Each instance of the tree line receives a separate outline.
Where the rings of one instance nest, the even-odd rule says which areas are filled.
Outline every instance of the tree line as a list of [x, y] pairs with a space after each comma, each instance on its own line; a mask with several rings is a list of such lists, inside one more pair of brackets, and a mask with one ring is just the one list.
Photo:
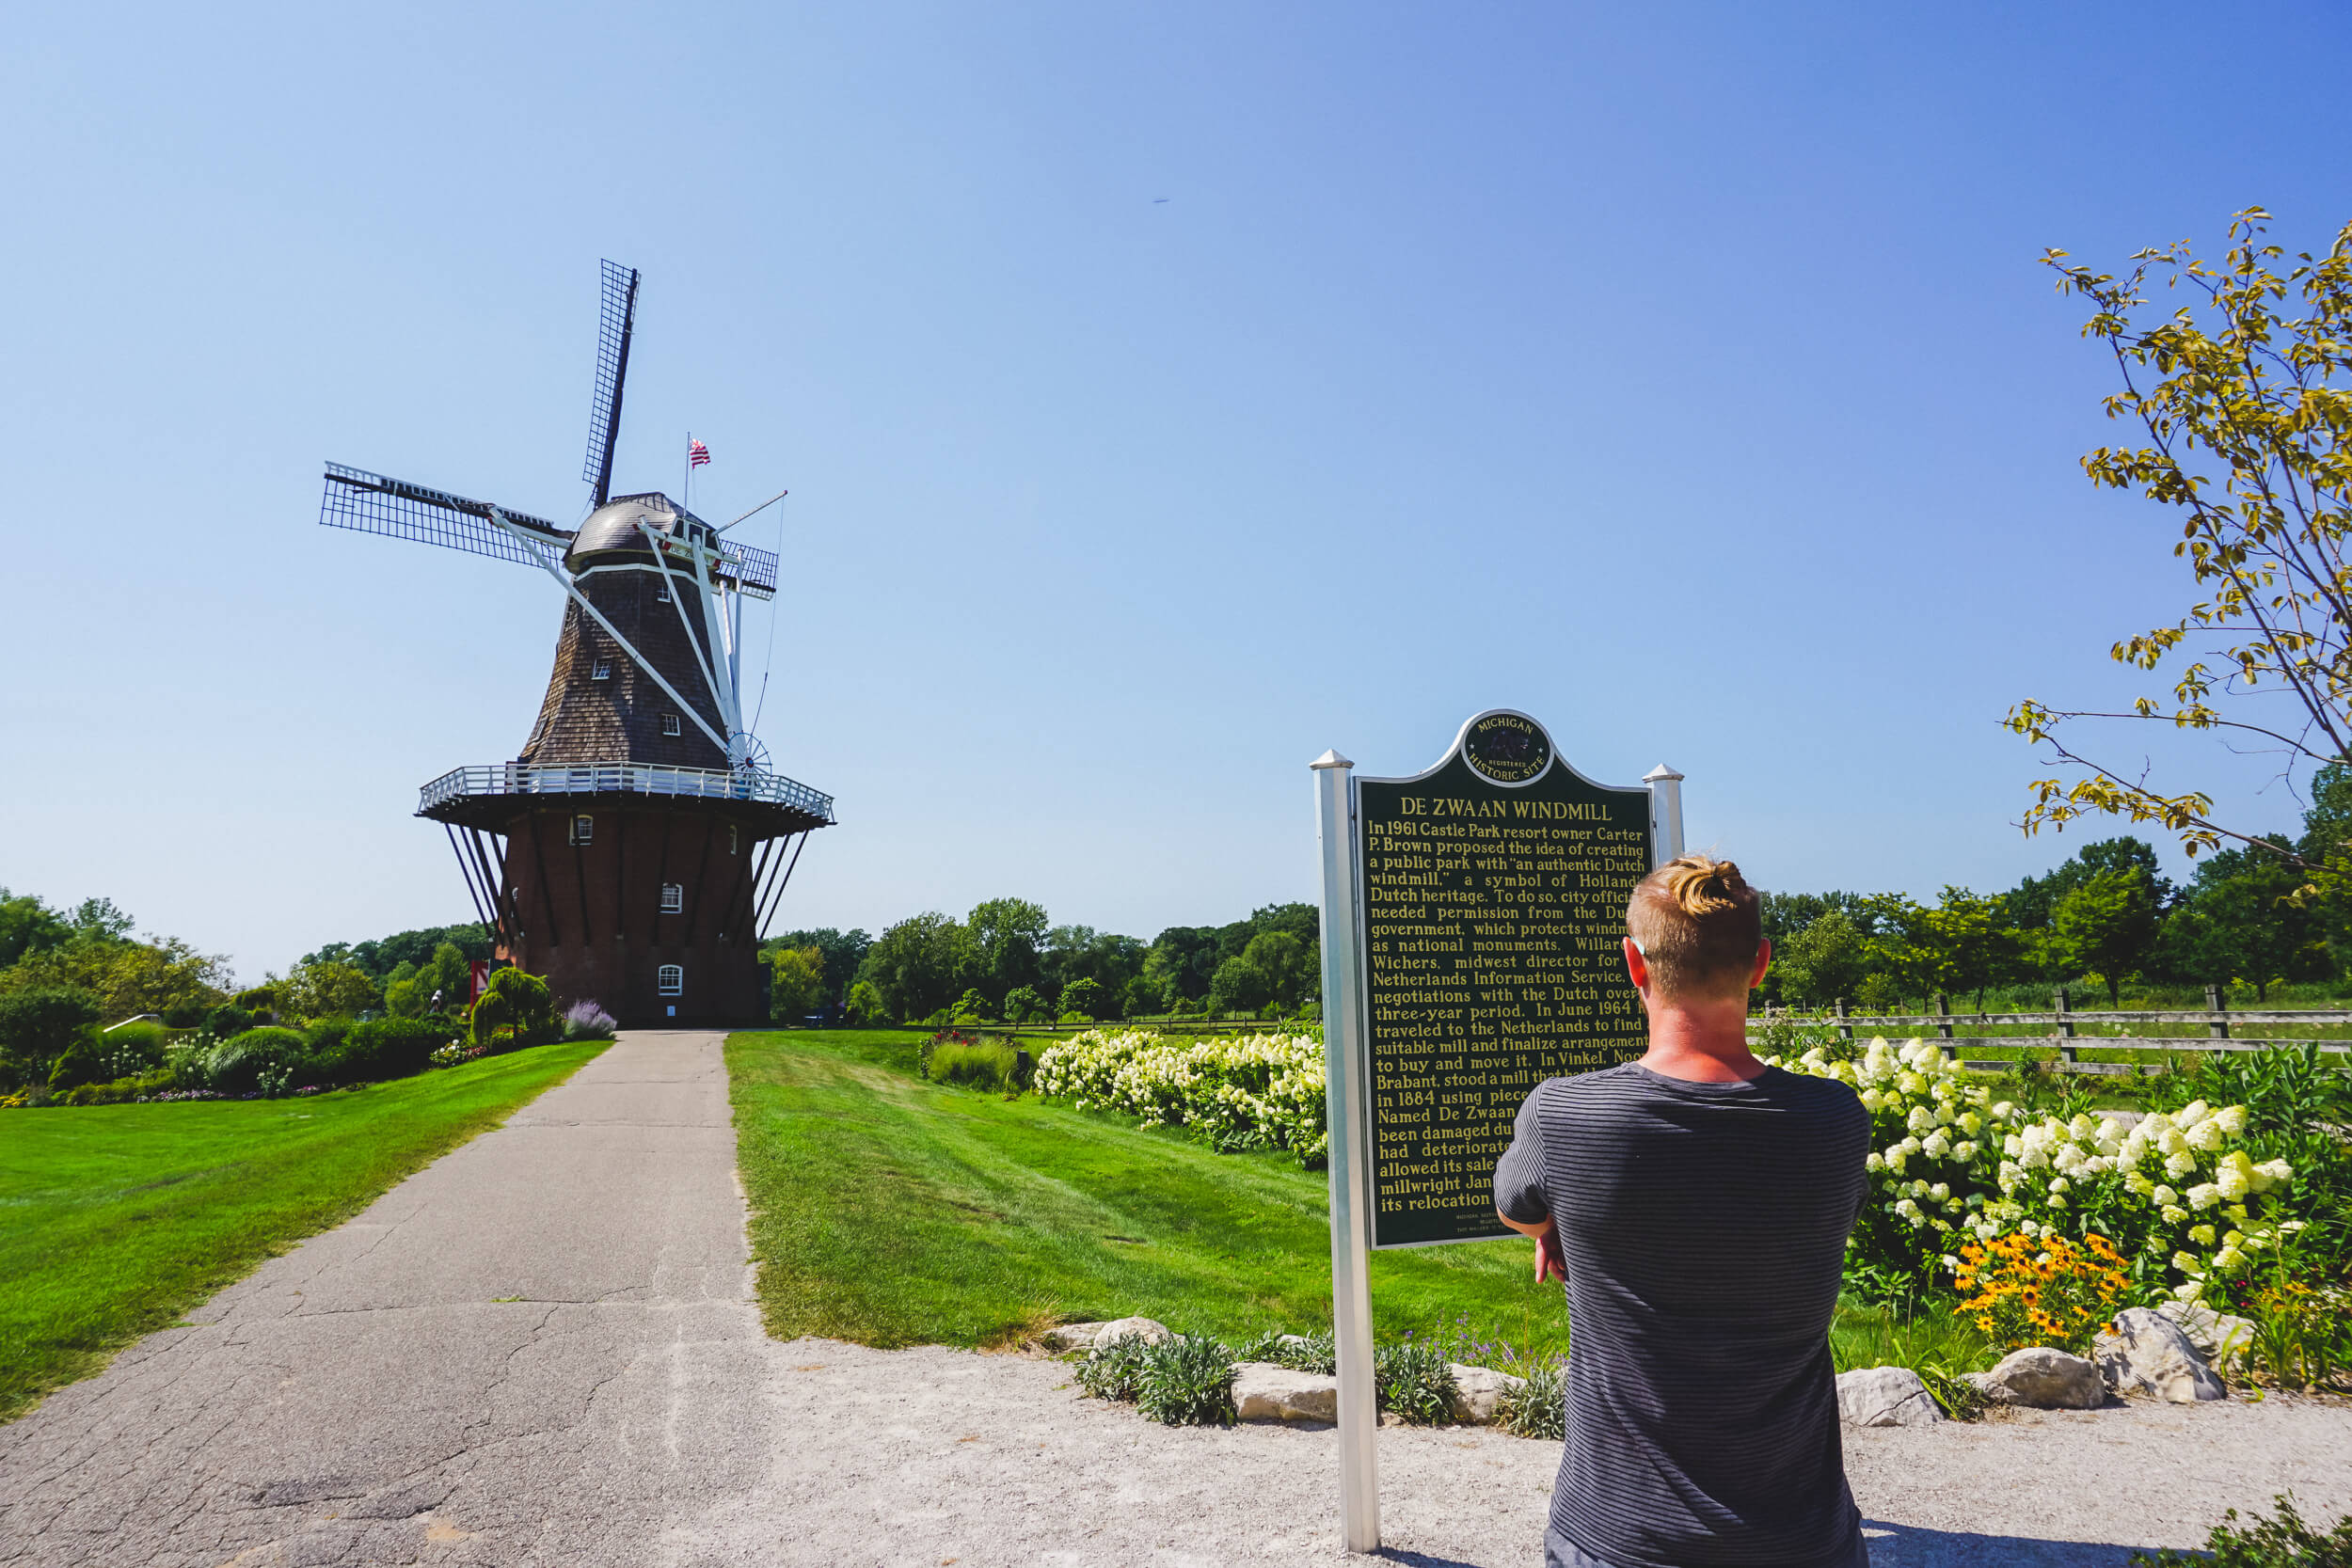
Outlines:
[[1765, 894], [1765, 929], [1776, 955], [1760, 991], [1764, 1000], [1818, 1008], [1842, 998], [1868, 1011], [1901, 1011], [1938, 993], [1981, 1001], [1988, 990], [2028, 984], [2092, 983], [2116, 1006], [2125, 984], [2250, 990], [2258, 1002], [2279, 984], [2334, 982], [2352, 977], [2352, 895], [2312, 885], [2292, 858], [2317, 859], [2352, 837], [2352, 771], [2331, 766], [2317, 776], [2299, 838], [2279, 834], [2200, 859], [2189, 880], [2176, 885], [2160, 872], [2153, 847], [2135, 837], [2090, 843], [2050, 872], [1994, 895], [1947, 886], [1931, 907], [1894, 894]]
[[786, 1021], [821, 1012], [866, 1021], [1048, 1022], [1067, 1017], [1096, 1018], [1239, 1013], [1289, 1016], [1320, 1003], [1321, 971], [1317, 911], [1306, 903], [1273, 904], [1225, 926], [1167, 927], [1150, 942], [1081, 925], [1053, 926], [1041, 904], [1009, 896], [983, 901], [961, 918], [933, 910], [911, 916], [874, 937], [863, 930], [807, 929], [785, 933], [762, 945], [774, 977], [771, 1012]]

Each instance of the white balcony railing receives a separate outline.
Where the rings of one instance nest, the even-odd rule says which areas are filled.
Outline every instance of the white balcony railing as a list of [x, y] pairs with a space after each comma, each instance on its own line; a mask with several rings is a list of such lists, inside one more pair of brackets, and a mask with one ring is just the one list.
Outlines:
[[763, 802], [788, 806], [833, 823], [833, 798], [782, 775], [746, 769], [738, 771], [616, 762], [587, 765], [534, 767], [508, 764], [459, 768], [425, 784], [421, 791], [420, 816], [464, 798], [504, 796], [563, 796], [620, 793]]

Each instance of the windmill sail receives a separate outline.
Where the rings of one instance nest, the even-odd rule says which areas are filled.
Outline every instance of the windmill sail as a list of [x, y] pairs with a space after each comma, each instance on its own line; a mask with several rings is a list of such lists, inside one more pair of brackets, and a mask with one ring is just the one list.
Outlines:
[[559, 560], [571, 540], [572, 532], [536, 516], [499, 508], [506, 521], [534, 538], [528, 544], [490, 520], [490, 505], [439, 490], [339, 465], [328, 464], [320, 522], [325, 525], [432, 544], [533, 566]]
[[637, 271], [607, 260], [602, 262], [602, 300], [595, 389], [592, 401], [592, 420], [582, 478], [595, 485], [593, 506], [602, 506], [610, 498], [612, 467], [619, 426], [639, 278]]

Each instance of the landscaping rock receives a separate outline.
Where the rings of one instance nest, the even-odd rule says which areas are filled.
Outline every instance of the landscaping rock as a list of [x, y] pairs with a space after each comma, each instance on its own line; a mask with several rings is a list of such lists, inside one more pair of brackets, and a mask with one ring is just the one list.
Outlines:
[[2149, 1396], [2182, 1404], [2226, 1398], [2226, 1388], [2179, 1325], [2154, 1311], [2135, 1307], [2117, 1313], [2115, 1334], [2099, 1336], [2092, 1350], [2105, 1381], [2117, 1394]]
[[1136, 1316], [1101, 1323], [1088, 1348], [1104, 1348], [1125, 1338], [1137, 1338], [1148, 1343], [1159, 1343], [1175, 1338], [1173, 1331], [1156, 1321], [1145, 1317]]
[[1492, 1424], [1497, 1418], [1497, 1407], [1503, 1395], [1525, 1386], [1524, 1379], [1486, 1368], [1455, 1364], [1450, 1367], [1457, 1388], [1452, 1410], [1454, 1420], [1467, 1424]]
[[1839, 1414], [1845, 1424], [1856, 1427], [1924, 1426], [1938, 1423], [1947, 1418], [1915, 1372], [1907, 1368], [1881, 1367], [1852, 1370], [1836, 1377]]
[[2251, 1345], [2254, 1324], [2247, 1318], [2218, 1313], [2201, 1304], [2169, 1302], [2157, 1308], [2159, 1314], [2178, 1325], [2209, 1366], [2225, 1376], [2238, 1369]]
[[1105, 1322], [1096, 1321], [1058, 1325], [1047, 1330], [1040, 1336], [1040, 1342], [1048, 1349], [1058, 1351], [1077, 1351], [1090, 1348], [1100, 1331], [1107, 1325]]
[[1337, 1379], [1296, 1371], [1272, 1363], [1244, 1362], [1235, 1365], [1232, 1396], [1239, 1419], [1246, 1421], [1306, 1421], [1335, 1422], [1337, 1416]]
[[2098, 1364], [2086, 1358], [2046, 1347], [2031, 1347], [2013, 1352], [1986, 1373], [1971, 1374], [1967, 1380], [1992, 1403], [2047, 1409], [2094, 1409], [2106, 1402], [2106, 1390]]

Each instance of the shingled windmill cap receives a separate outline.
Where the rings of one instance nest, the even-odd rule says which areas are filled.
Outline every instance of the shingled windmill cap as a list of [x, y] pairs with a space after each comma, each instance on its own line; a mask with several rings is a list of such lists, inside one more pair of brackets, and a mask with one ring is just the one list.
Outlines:
[[576, 570], [596, 561], [626, 556], [649, 559], [652, 553], [642, 531], [644, 527], [672, 536], [685, 535], [707, 538], [711, 531], [708, 525], [660, 492], [620, 497], [595, 510], [580, 529], [566, 552], [566, 563]]

